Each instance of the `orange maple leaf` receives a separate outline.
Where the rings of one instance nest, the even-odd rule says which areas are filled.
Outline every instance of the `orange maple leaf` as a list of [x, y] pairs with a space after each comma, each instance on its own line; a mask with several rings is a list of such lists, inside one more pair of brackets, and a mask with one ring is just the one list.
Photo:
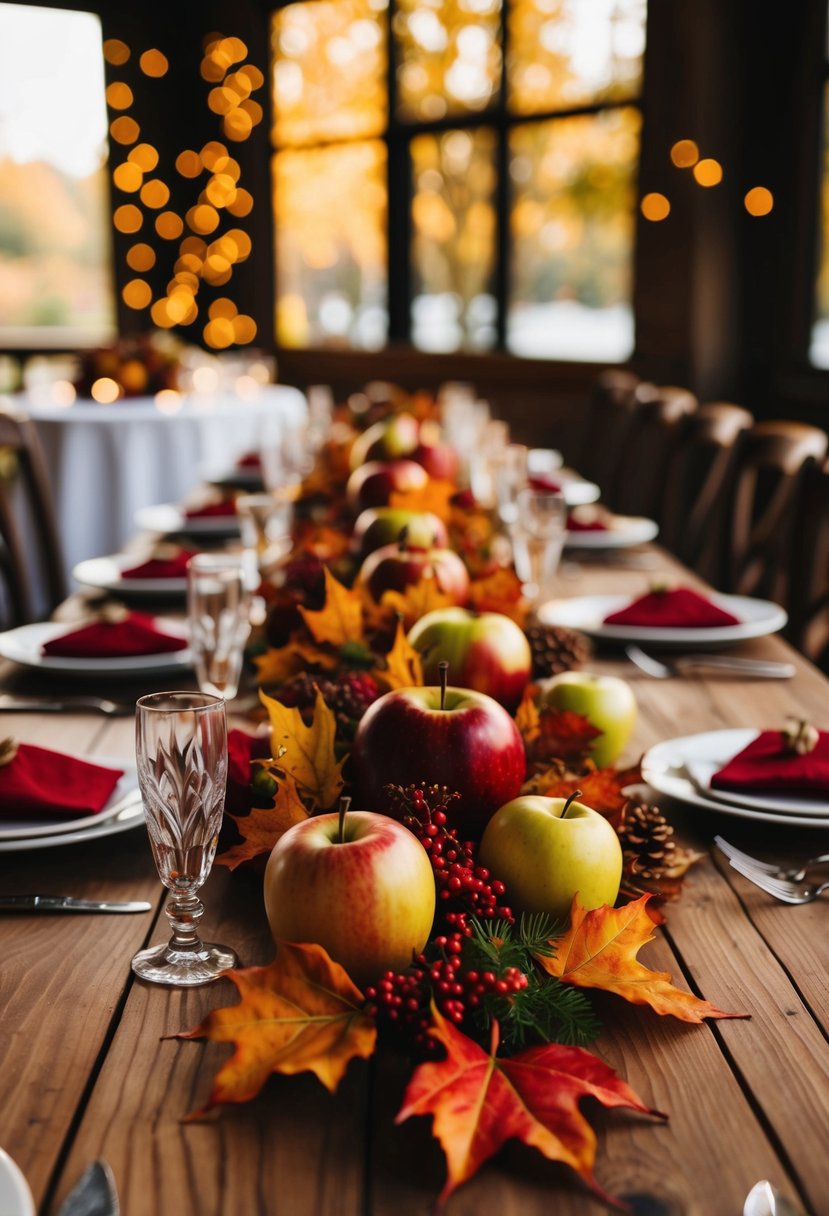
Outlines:
[[334, 804], [343, 786], [342, 768], [344, 761], [336, 759], [335, 750], [336, 720], [318, 690], [311, 724], [307, 726], [298, 708], [285, 706], [260, 690], [260, 698], [268, 713], [271, 727], [271, 755], [277, 756], [280, 769], [295, 782], [299, 795], [310, 803], [311, 809], [327, 809]]
[[324, 571], [326, 596], [324, 607], [317, 612], [300, 606], [299, 610], [308, 629], [316, 642], [322, 644], [328, 643], [338, 648], [347, 642], [364, 640], [362, 598], [360, 590], [350, 590], [337, 580], [326, 567]]
[[394, 642], [391, 648], [385, 656], [385, 667], [374, 669], [372, 675], [389, 690], [423, 685], [422, 661], [419, 652], [409, 643], [402, 618], [398, 618]]
[[668, 973], [651, 971], [635, 958], [640, 948], [654, 937], [654, 924], [646, 910], [650, 895], [645, 895], [617, 910], [606, 906], [586, 912], [575, 896], [571, 911], [571, 923], [567, 932], [551, 943], [555, 951], [554, 955], [538, 957], [540, 965], [555, 978], [578, 987], [599, 989], [616, 993], [631, 1003], [648, 1005], [661, 1015], [670, 1015], [689, 1023], [699, 1023], [706, 1018], [739, 1018], [751, 1015], [724, 1012], [709, 1002], [674, 987]]
[[496, 1058], [499, 1025], [493, 1021], [491, 1049], [489, 1053], [443, 1018], [433, 1006], [431, 1034], [447, 1049], [444, 1061], [424, 1063], [415, 1071], [396, 1119], [398, 1123], [414, 1115], [433, 1115], [433, 1133], [443, 1148], [447, 1163], [447, 1179], [439, 1200], [441, 1204], [508, 1140], [515, 1138], [538, 1149], [547, 1158], [573, 1167], [605, 1202], [616, 1203], [597, 1183], [592, 1173], [596, 1150], [596, 1135], [578, 1108], [581, 1099], [590, 1095], [606, 1107], [623, 1107], [654, 1115], [608, 1065], [581, 1048], [552, 1044], [530, 1048], [510, 1058]]
[[243, 840], [216, 857], [216, 863], [227, 866], [231, 871], [241, 864], [270, 851], [282, 834], [295, 824], [307, 818], [309, 812], [300, 798], [294, 781], [287, 775], [278, 780], [273, 804], [268, 808], [254, 807], [248, 815], [230, 815]]
[[294, 1074], [311, 1070], [332, 1093], [336, 1089], [351, 1059], [371, 1057], [377, 1040], [374, 1019], [365, 1011], [363, 997], [340, 964], [332, 961], [321, 946], [279, 942], [276, 960], [268, 966], [229, 970], [225, 974], [236, 985], [242, 999], [237, 1005], [212, 1011], [201, 1025], [174, 1037], [186, 1039], [206, 1038], [215, 1042], [235, 1042], [236, 1051], [217, 1073], [207, 1105], [190, 1118], [219, 1103], [247, 1101], [256, 1096], [271, 1073]]
[[543, 790], [544, 796], [566, 798], [578, 789], [582, 792], [581, 802], [604, 815], [616, 828], [620, 826], [624, 810], [630, 800], [624, 790], [642, 781], [641, 770], [638, 765], [622, 770], [611, 767], [600, 770], [589, 764], [583, 773], [576, 775], [570, 774], [554, 776], [551, 772], [551, 780]]
[[405, 592], [387, 591], [382, 596], [381, 607], [396, 612], [403, 620], [406, 629], [410, 629], [419, 619], [427, 613], [437, 609], [453, 606], [456, 602], [454, 598], [442, 590], [435, 575], [424, 575], [418, 582], [407, 587]]
[[538, 707], [536, 702], [537, 686], [530, 683], [525, 689], [522, 698], [515, 715], [516, 724], [527, 749], [533, 744], [540, 734], [540, 717]]
[[429, 512], [437, 516], [444, 522], [448, 522], [451, 514], [451, 500], [457, 491], [457, 486], [449, 480], [431, 478], [422, 489], [391, 492], [389, 506], [422, 513]]
[[538, 720], [538, 734], [533, 740], [529, 749], [528, 758], [534, 762], [548, 763], [555, 758], [571, 762], [582, 761], [587, 757], [591, 744], [602, 732], [598, 730], [583, 716], [571, 710], [562, 710], [549, 706], [540, 706]]
[[469, 591], [469, 606], [477, 612], [495, 612], [509, 617], [523, 628], [527, 614], [527, 604], [522, 595], [521, 583], [514, 571], [505, 567], [501, 567], [491, 574], [472, 580]]

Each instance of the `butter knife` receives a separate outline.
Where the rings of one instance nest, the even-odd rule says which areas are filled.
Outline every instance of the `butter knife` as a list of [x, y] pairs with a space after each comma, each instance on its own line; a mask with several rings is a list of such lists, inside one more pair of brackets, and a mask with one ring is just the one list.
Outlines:
[[127, 901], [123, 902], [102, 900], [87, 900], [66, 896], [26, 895], [0, 895], [0, 911], [37, 912], [55, 913], [64, 912], [79, 912], [128, 913], [145, 912], [151, 910], [152, 906], [148, 901]]
[[119, 1216], [120, 1212], [119, 1202], [111, 1168], [105, 1161], [95, 1161], [85, 1170], [77, 1184], [63, 1202], [59, 1210], [59, 1216]]

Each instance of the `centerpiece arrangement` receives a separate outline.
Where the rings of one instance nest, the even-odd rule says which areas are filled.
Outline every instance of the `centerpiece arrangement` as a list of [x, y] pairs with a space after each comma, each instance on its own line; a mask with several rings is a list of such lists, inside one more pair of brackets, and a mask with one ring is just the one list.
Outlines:
[[573, 630], [543, 626], [529, 614], [517, 576], [505, 560], [499, 518], [461, 483], [459, 455], [441, 438], [436, 404], [428, 395], [392, 393], [366, 410], [341, 409], [298, 496], [292, 552], [262, 587], [269, 615], [254, 659], [270, 737], [231, 732], [227, 822], [217, 862], [263, 871], [264, 906], [278, 950], [273, 964], [228, 972], [242, 999], [180, 1037], [234, 1042], [236, 1050], [217, 1075], [208, 1104], [244, 1101], [256, 1095], [270, 1074], [312, 1071], [333, 1091], [353, 1057], [370, 1057], [379, 1043], [407, 1054], [414, 1068], [397, 1121], [429, 1114], [448, 1163], [442, 1202], [506, 1141], [516, 1137], [577, 1171], [598, 1197], [616, 1205], [592, 1175], [597, 1141], [579, 1106], [583, 1096], [659, 1118], [588, 1046], [600, 1029], [587, 992], [596, 988], [687, 1022], [733, 1016], [684, 991], [637, 959], [697, 856], [680, 847], [660, 810], [636, 798], [637, 768], [615, 768], [633, 729], [636, 703], [626, 682], [585, 672], [590, 646]]

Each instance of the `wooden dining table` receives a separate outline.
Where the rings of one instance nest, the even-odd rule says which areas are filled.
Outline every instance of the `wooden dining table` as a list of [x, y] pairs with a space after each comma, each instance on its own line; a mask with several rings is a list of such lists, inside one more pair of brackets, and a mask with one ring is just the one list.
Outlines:
[[[388, 1050], [352, 1066], [333, 1097], [313, 1076], [271, 1077], [257, 1099], [186, 1121], [205, 1101], [229, 1046], [170, 1037], [199, 1024], [208, 1012], [238, 1000], [230, 980], [182, 991], [135, 980], [129, 963], [136, 950], [167, 937], [164, 898], [143, 827], [83, 844], [0, 853], [0, 892], [150, 900], [152, 911], [136, 915], [0, 914], [0, 1142], [27, 1176], [41, 1216], [53, 1216], [88, 1164], [104, 1158], [114, 1172], [123, 1216], [415, 1216], [432, 1212], [445, 1175], [444, 1159], [425, 1118], [394, 1125], [411, 1066]], [[766, 1178], [810, 1216], [829, 1212], [829, 910], [826, 900], [794, 907], [777, 902], [737, 874], [711, 844], [716, 833], [763, 857], [803, 857], [828, 849], [826, 831], [770, 823], [689, 807], [650, 795], [668, 815], [681, 841], [705, 854], [688, 875], [680, 898], [665, 904], [666, 922], [639, 959], [722, 1009], [751, 1017], [689, 1025], [602, 993], [594, 1000], [603, 1028], [593, 1050], [617, 1070], [649, 1107], [669, 1114], [666, 1124], [631, 1112], [587, 1110], [598, 1132], [596, 1179], [640, 1216], [740, 1216], [749, 1188]], [[640, 712], [628, 759], [663, 739], [729, 727], [780, 727], [790, 713], [829, 728], [829, 680], [776, 636], [741, 643], [735, 653], [795, 662], [792, 680], [759, 680], [710, 670], [661, 681], [637, 671], [620, 651], [600, 651], [591, 668], [625, 677], [634, 689]], [[513, 1141], [448, 1200], [448, 1216], [585, 1216], [607, 1210], [574, 1174]], [[204, 888], [204, 936], [233, 946], [243, 965], [267, 964], [273, 957], [258, 874], [215, 866]], [[92, 713], [3, 713], [0, 734], [83, 756], [133, 757], [133, 719], [105, 719]], [[600, 561], [566, 561], [560, 573], [561, 595], [643, 592], [654, 573], [681, 574], [672, 558], [653, 547], [657, 571]], [[8, 665], [0, 671], [2, 689], [44, 689], [49, 681]], [[160, 686], [148, 681], [95, 688], [129, 699]], [[230, 703], [233, 725], [252, 728]]]

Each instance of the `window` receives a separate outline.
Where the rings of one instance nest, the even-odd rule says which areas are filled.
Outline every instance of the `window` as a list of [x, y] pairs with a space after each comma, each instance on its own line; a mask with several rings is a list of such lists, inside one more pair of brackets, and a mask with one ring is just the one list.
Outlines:
[[280, 9], [272, 18], [273, 154], [277, 340], [282, 346], [376, 348], [391, 340], [407, 340], [423, 351], [493, 351], [557, 359], [624, 360], [633, 352], [632, 263], [646, 0], [303, 0]]
[[0, 344], [9, 347], [74, 345], [89, 346], [111, 338], [115, 332], [115, 312], [110, 271], [110, 222], [105, 165], [107, 124], [101, 30], [97, 16], [87, 13], [0, 3], [0, 282]]

